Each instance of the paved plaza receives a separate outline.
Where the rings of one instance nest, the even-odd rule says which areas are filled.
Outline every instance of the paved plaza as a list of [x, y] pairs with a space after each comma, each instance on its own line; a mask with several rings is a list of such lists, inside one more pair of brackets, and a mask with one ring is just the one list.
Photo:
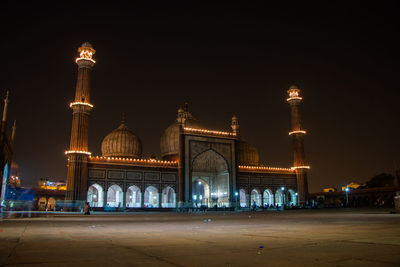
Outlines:
[[175, 266], [400, 266], [400, 214], [389, 214], [388, 210], [295, 210], [293, 211], [225, 213], [156, 213], [112, 214], [77, 215], [73, 216], [53, 215], [26, 219], [7, 219], [0, 222], [0, 262], [2, 266]]

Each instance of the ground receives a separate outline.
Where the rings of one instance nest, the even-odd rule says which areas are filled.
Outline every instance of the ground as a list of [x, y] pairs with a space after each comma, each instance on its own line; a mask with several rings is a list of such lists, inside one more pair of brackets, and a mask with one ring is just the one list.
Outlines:
[[0, 262], [2, 266], [16, 266], [20, 265], [39, 266], [217, 266], [379, 266], [400, 266], [400, 214], [390, 214], [388, 210], [344, 210], [308, 210], [242, 213], [141, 213], [125, 215], [121, 214], [105, 215], [105, 214], [65, 216], [54, 216], [19, 219], [6, 219], [0, 222]]

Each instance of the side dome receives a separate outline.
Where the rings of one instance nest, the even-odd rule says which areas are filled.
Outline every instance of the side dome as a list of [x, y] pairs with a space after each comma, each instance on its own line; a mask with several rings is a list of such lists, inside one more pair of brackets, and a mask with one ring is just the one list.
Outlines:
[[140, 139], [128, 128], [123, 120], [118, 128], [114, 130], [103, 139], [101, 147], [102, 152], [102, 156], [107, 157], [117, 157], [142, 158], [142, 143]]
[[256, 148], [252, 145], [245, 141], [241, 140], [238, 143], [237, 147], [238, 151], [238, 156], [237, 161], [239, 165], [244, 165], [257, 166], [259, 163], [259, 154]]
[[177, 160], [177, 156], [179, 153], [179, 145], [180, 125], [191, 128], [204, 129], [204, 128], [189, 112], [186, 105], [185, 109], [180, 108], [178, 111], [178, 116], [175, 122], [166, 129], [161, 137], [160, 141], [160, 145], [161, 157], [165, 160]]

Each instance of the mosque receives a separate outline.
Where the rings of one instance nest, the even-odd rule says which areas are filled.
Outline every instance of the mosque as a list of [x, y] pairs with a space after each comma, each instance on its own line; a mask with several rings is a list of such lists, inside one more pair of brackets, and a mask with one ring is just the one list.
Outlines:
[[190, 112], [186, 103], [183, 108], [179, 108], [175, 120], [162, 134], [160, 141], [161, 159], [150, 158], [146, 159], [142, 157], [142, 141], [128, 127], [123, 117], [120, 125], [103, 139], [101, 146], [102, 155], [94, 156], [88, 150], [88, 121], [90, 112], [93, 107], [90, 101], [90, 80], [91, 72], [96, 62], [93, 57], [95, 51], [90, 43], [86, 42], [78, 49], [79, 56], [76, 60], [78, 71], [75, 99], [70, 105], [73, 112], [70, 147], [65, 153], [68, 159], [67, 189], [66, 200], [88, 201], [92, 207], [101, 208], [111, 207], [130, 208], [175, 208], [199, 206], [208, 207], [244, 208], [256, 205], [260, 206], [305, 205], [308, 197], [307, 171], [310, 167], [306, 165], [303, 142], [305, 132], [302, 128], [299, 108], [302, 100], [299, 89], [294, 85], [289, 88], [287, 101], [291, 107], [292, 130], [288, 133], [292, 139], [294, 160], [292, 167], [282, 168], [265, 166], [259, 162], [259, 155], [256, 148], [244, 140], [240, 133], [240, 125], [237, 117], [232, 117], [231, 132], [216, 131], [205, 128]]

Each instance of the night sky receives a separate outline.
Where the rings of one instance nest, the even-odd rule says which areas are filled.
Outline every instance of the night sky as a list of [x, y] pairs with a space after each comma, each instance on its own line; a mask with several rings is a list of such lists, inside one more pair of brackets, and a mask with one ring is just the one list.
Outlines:
[[81, 1], [80, 5], [41, 6], [36, 3], [13, 5], [2, 2], [0, 9], [2, 63], [0, 67], [0, 92], [4, 97], [6, 89], [10, 89], [9, 120], [17, 120], [15, 159], [19, 165], [23, 186], [34, 185], [39, 178], [44, 177], [54, 180], [65, 180], [67, 171], [64, 151], [68, 149], [73, 111], [67, 106], [74, 97], [77, 69], [74, 59], [77, 55], [77, 48], [85, 41], [91, 42], [96, 51], [91, 90], [93, 108], [89, 122], [89, 150], [94, 155], [101, 155], [100, 147], [102, 139], [120, 124], [122, 111], [126, 113], [128, 127], [142, 139], [145, 158], [154, 153], [160, 156], [159, 141], [163, 130], [175, 120], [177, 108], [188, 99], [190, 111], [201, 123], [214, 130], [230, 130], [230, 121], [233, 114], [239, 117], [243, 137], [259, 149], [261, 162], [269, 166], [290, 167], [292, 159], [289, 106], [286, 102], [286, 91], [291, 84], [297, 84], [303, 93], [303, 126], [308, 132], [305, 142], [306, 157], [312, 168], [309, 175], [310, 192], [315, 192], [329, 186], [339, 187], [353, 180], [363, 182], [382, 172], [393, 173], [396, 167], [400, 169], [399, 112], [399, 36], [397, 27], [399, 8], [394, 1], [375, 1], [376, 6], [365, 2], [347, 1], [345, 5], [330, 1], [292, 3], [284, 1], [274, 5], [267, 4], [261, 5], [251, 4], [208, 5], [190, 1], [190, 6], [160, 5], [150, 1], [140, 1], [133, 7], [111, 1], [106, 5]]

